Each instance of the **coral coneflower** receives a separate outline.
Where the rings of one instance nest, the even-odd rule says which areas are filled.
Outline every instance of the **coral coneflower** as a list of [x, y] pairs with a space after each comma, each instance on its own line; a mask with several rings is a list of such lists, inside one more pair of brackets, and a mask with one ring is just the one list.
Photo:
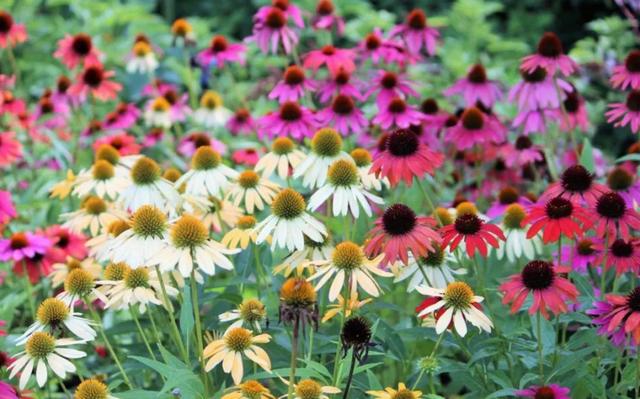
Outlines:
[[9, 221], [17, 216], [17, 212], [15, 206], [13, 202], [11, 193], [8, 191], [0, 190], [0, 226], [8, 223]]
[[627, 55], [623, 64], [614, 67], [612, 75], [610, 78], [611, 85], [615, 88], [622, 90], [626, 90], [628, 88], [635, 90], [640, 89], [640, 50], [632, 50]]
[[630, 272], [638, 273], [640, 270], [640, 242], [637, 238], [633, 237], [628, 240], [619, 238], [611, 242], [607, 250], [604, 243], [594, 245], [594, 250], [599, 252], [595, 260], [594, 258], [594, 264], [599, 264], [604, 265], [607, 270], [614, 267], [618, 276], [623, 273]]
[[106, 71], [101, 64], [92, 62], [85, 62], [84, 68], [78, 76], [75, 83], [69, 89], [70, 94], [81, 98], [85, 98], [90, 94], [98, 100], [103, 101], [111, 100], [116, 98], [118, 92], [122, 89], [122, 85], [110, 80], [115, 74], [113, 71]]
[[594, 230], [597, 236], [611, 241], [618, 237], [628, 240], [631, 238], [630, 229], [640, 229], [640, 215], [634, 208], [627, 206], [626, 202], [620, 194], [613, 192], [608, 192], [601, 195], [592, 206], [592, 217], [594, 220]]
[[594, 317], [593, 323], [598, 325], [598, 334], [608, 337], [615, 345], [622, 346], [630, 339], [633, 345], [637, 346], [640, 345], [640, 305], [640, 287], [633, 289], [626, 295], [621, 295], [607, 294], [604, 301], [596, 301], [594, 304], [595, 308], [587, 311], [587, 313]]
[[477, 249], [480, 253], [485, 258], [488, 254], [487, 243], [495, 248], [499, 248], [500, 244], [498, 240], [505, 241], [506, 238], [502, 230], [496, 224], [487, 223], [475, 214], [469, 213], [465, 213], [457, 217], [454, 222], [441, 228], [442, 242], [444, 247], [448, 246], [450, 251], [454, 252], [461, 242], [464, 242], [467, 254], [471, 257], [473, 257]]
[[316, 50], [313, 50], [303, 55], [303, 67], [317, 71], [321, 66], [325, 65], [331, 74], [334, 75], [341, 71], [352, 73], [355, 69], [355, 65], [354, 61], [355, 55], [353, 51], [354, 50], [337, 48], [331, 45], [326, 45], [321, 48]]
[[543, 233], [542, 237], [544, 244], [558, 241], [562, 234], [570, 239], [581, 238], [584, 232], [592, 227], [593, 221], [591, 216], [584, 208], [574, 201], [561, 197], [555, 197], [543, 203], [540, 203], [531, 207], [526, 216], [522, 221], [522, 226], [529, 224], [531, 225], [527, 233], [527, 238], [535, 237], [541, 230]]
[[22, 144], [18, 141], [16, 137], [16, 133], [12, 131], [6, 131], [0, 133], [0, 167], [3, 167], [11, 165], [22, 157]]
[[546, 32], [539, 40], [536, 53], [522, 58], [521, 68], [527, 71], [531, 71], [537, 68], [544, 68], [550, 75], [554, 74], [557, 69], [564, 75], [567, 76], [578, 70], [578, 64], [568, 56], [564, 54], [562, 44], [558, 36], [552, 32]]
[[14, 47], [18, 44], [27, 41], [27, 33], [24, 25], [15, 22], [11, 14], [3, 10], [0, 10], [0, 48]]
[[65, 37], [58, 42], [58, 48], [54, 54], [55, 57], [60, 59], [69, 69], [74, 69], [77, 65], [90, 63], [94, 64], [100, 62], [101, 53], [98, 50], [94, 45], [91, 36], [85, 33], [79, 33], [75, 35], [65, 35]]
[[566, 168], [561, 175], [560, 180], [549, 185], [541, 197], [539, 201], [546, 201], [554, 197], [560, 196], [573, 201], [585, 201], [589, 204], [595, 203], [599, 196], [607, 191], [606, 187], [599, 183], [595, 182], [595, 175], [587, 170], [584, 166], [577, 164]]

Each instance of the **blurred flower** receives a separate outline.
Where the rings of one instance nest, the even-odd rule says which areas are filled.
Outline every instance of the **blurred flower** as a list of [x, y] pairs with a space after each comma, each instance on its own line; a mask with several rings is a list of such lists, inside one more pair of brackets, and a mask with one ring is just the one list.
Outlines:
[[204, 66], [216, 65], [220, 68], [224, 67], [225, 62], [236, 62], [241, 65], [245, 65], [245, 59], [246, 45], [235, 43], [229, 43], [226, 37], [222, 35], [216, 35], [211, 39], [209, 47], [199, 52], [196, 57], [197, 62]]
[[363, 59], [370, 59], [375, 66], [382, 61], [388, 63], [395, 63], [402, 65], [406, 62], [416, 62], [409, 54], [404, 54], [403, 45], [384, 38], [381, 29], [377, 27], [375, 27], [372, 32], [366, 35], [358, 45], [359, 56]]
[[297, 249], [285, 257], [280, 265], [273, 267], [273, 274], [281, 274], [285, 277], [289, 277], [295, 270], [296, 276], [302, 276], [306, 272], [313, 274], [315, 269], [313, 262], [325, 260], [330, 258], [333, 251], [333, 247], [331, 238], [328, 234], [322, 241], [318, 242], [312, 240], [306, 236], [304, 238], [304, 249]]
[[0, 190], [0, 226], [8, 223], [9, 221], [17, 216], [17, 212], [15, 206], [13, 202], [11, 193], [8, 191]]
[[543, 68], [535, 68], [529, 71], [521, 70], [522, 81], [518, 82], [509, 92], [508, 99], [511, 103], [517, 101], [520, 111], [530, 111], [540, 109], [556, 109], [560, 107], [562, 99], [558, 97], [557, 86], [561, 93], [569, 93], [573, 91], [573, 86], [569, 83], [559, 78], [555, 78]]
[[360, 101], [364, 101], [366, 97], [362, 95], [358, 87], [362, 86], [362, 82], [353, 77], [351, 73], [341, 68], [335, 75], [331, 75], [328, 79], [320, 84], [317, 91], [320, 102], [325, 103], [332, 99], [335, 95], [339, 95], [341, 94], [353, 97]]
[[270, 112], [258, 119], [258, 136], [261, 140], [265, 136], [272, 138], [278, 136], [289, 136], [297, 140], [301, 140], [312, 135], [316, 125], [314, 117], [311, 111], [295, 102], [291, 101], [286, 101], [280, 105], [279, 110]]
[[615, 67], [614, 67], [612, 75], [610, 78], [610, 82], [613, 88], [624, 90], [630, 88], [634, 90], [640, 89], [640, 50], [631, 50], [626, 57], [624, 63]]
[[24, 24], [16, 24], [11, 14], [3, 10], [0, 10], [0, 48], [10, 48], [14, 47], [18, 44], [27, 41], [27, 34]]
[[331, 75], [334, 75], [341, 71], [352, 73], [355, 69], [355, 65], [354, 61], [355, 55], [353, 51], [354, 50], [337, 48], [332, 45], [326, 45], [321, 48], [316, 50], [313, 50], [303, 55], [303, 67], [313, 69], [311, 70], [316, 71], [325, 64]]
[[304, 97], [306, 91], [315, 91], [317, 84], [312, 80], [306, 78], [304, 69], [296, 65], [291, 65], [284, 72], [282, 80], [279, 81], [271, 91], [268, 96], [269, 99], [277, 99], [281, 104], [290, 101], [295, 102]]
[[47, 238], [41, 235], [28, 232], [17, 232], [12, 234], [9, 238], [0, 239], [0, 261], [20, 261], [35, 257], [39, 255], [44, 255], [47, 250], [51, 245], [51, 241]]
[[89, 257], [81, 261], [68, 255], [65, 261], [53, 264], [51, 273], [49, 275], [53, 287], [57, 287], [64, 283], [68, 275], [72, 270], [81, 269], [88, 271], [95, 279], [99, 278], [102, 273], [102, 266], [93, 259], [94, 258]]
[[430, 56], [435, 55], [437, 42], [440, 36], [439, 31], [435, 28], [428, 26], [426, 14], [423, 10], [416, 8], [407, 15], [405, 23], [400, 25], [396, 25], [390, 32], [390, 37], [400, 36], [405, 42], [410, 53], [419, 53], [423, 46], [426, 53]]
[[341, 36], [344, 32], [345, 27], [345, 23], [343, 18], [335, 13], [335, 6], [331, 0], [319, 0], [316, 6], [316, 13], [313, 17], [312, 21], [312, 25], [314, 29], [331, 31], [335, 28], [337, 35]]
[[419, 125], [423, 119], [422, 114], [412, 106], [406, 103], [406, 101], [400, 97], [393, 97], [389, 102], [383, 105], [379, 105], [379, 111], [373, 119], [371, 123], [378, 124], [383, 129], [390, 129], [391, 127], [406, 128], [412, 125]]
[[223, 395], [221, 399], [277, 399], [270, 393], [269, 389], [264, 386], [255, 380], [248, 380], [244, 382], [228, 389], [229, 393]]
[[[136, 139], [134, 136], [130, 135], [125, 132], [120, 133], [98, 138], [93, 145], [94, 150], [99, 150], [102, 146], [106, 144], [116, 149], [119, 155], [122, 156], [139, 154], [140, 150], [140, 145], [136, 143]], [[117, 161], [111, 163], [116, 165]]]
[[563, 387], [556, 384], [552, 384], [547, 386], [532, 386], [526, 389], [518, 390], [515, 392], [518, 396], [535, 399], [540, 398], [565, 399], [569, 399], [571, 398], [569, 395], [570, 391], [569, 388]]
[[496, 101], [501, 100], [502, 93], [498, 84], [494, 81], [488, 79], [486, 71], [482, 64], [475, 64], [468, 72], [466, 77], [457, 81], [443, 92], [445, 96], [461, 95], [464, 99], [466, 107], [470, 107], [474, 106], [479, 102], [488, 108], [492, 107]]
[[448, 129], [445, 140], [454, 145], [457, 149], [462, 150], [469, 149], [477, 145], [483, 146], [489, 144], [502, 142], [506, 136], [507, 130], [496, 118], [492, 118], [477, 107], [473, 106], [470, 108], [465, 109], [456, 125]]
[[224, 107], [222, 97], [216, 92], [207, 89], [202, 96], [200, 102], [200, 106], [193, 114], [193, 118], [196, 123], [208, 128], [225, 126], [233, 114], [228, 108]]
[[158, 67], [158, 62], [152, 46], [146, 37], [142, 36], [137, 38], [129, 55], [126, 67], [127, 72], [145, 74], [153, 73]]
[[230, 119], [228, 119], [226, 126], [232, 134], [249, 134], [255, 132], [256, 128], [256, 124], [248, 109], [244, 108], [238, 108]]
[[385, 177], [379, 178], [375, 173], [371, 171], [372, 160], [372, 156], [366, 149], [360, 148], [355, 148], [350, 154], [356, 166], [360, 180], [364, 188], [368, 190], [382, 191], [383, 185], [387, 187], [391, 186], [389, 180]]
[[351, 134], [356, 135], [362, 132], [368, 125], [368, 121], [361, 110], [357, 107], [354, 100], [350, 96], [339, 94], [334, 98], [332, 102], [328, 107], [321, 110], [315, 115], [317, 121], [320, 126], [332, 126], [344, 136]]
[[612, 103], [607, 106], [611, 109], [605, 113], [608, 123], [613, 123], [615, 127], [622, 127], [630, 125], [632, 133], [637, 133], [640, 129], [640, 90], [636, 90], [634, 89], [628, 93], [626, 102], [622, 103]]
[[93, 44], [92, 39], [88, 34], [83, 33], [79, 33], [75, 35], [66, 34], [64, 38], [58, 41], [58, 47], [54, 54], [54, 57], [59, 58], [70, 70], [81, 64], [98, 64], [102, 55]]
[[383, 391], [367, 391], [367, 394], [371, 395], [374, 399], [400, 399], [398, 398], [407, 399], [419, 399], [423, 396], [421, 391], [414, 391], [407, 388], [404, 383], [398, 383], [398, 390], [388, 387]]
[[586, 273], [589, 267], [600, 263], [601, 262], [596, 263], [602, 250], [602, 246], [597, 244], [601, 242], [596, 238], [589, 237], [573, 242], [568, 245], [563, 245], [561, 251], [559, 259], [567, 260], [570, 259], [573, 270], [580, 273]]
[[81, 171], [74, 182], [73, 194], [81, 198], [91, 194], [93, 194], [102, 199], [109, 200], [107, 199], [115, 200], [124, 189], [128, 188], [131, 183], [130, 177], [125, 169], [115, 167], [108, 160], [97, 159], [90, 169]]
[[[273, 6], [266, 6], [259, 9], [253, 19], [253, 34], [247, 39], [255, 42], [263, 53], [268, 53], [269, 51], [274, 54], [278, 53], [278, 48], [281, 42], [284, 50], [285, 54], [289, 54], [297, 44], [299, 40], [297, 33], [287, 25], [288, 23], [289, 15], [279, 7]], [[302, 19], [298, 8], [293, 5], [288, 5], [289, 12], [294, 14], [292, 19], [299, 25], [303, 25]]]
[[560, 119], [561, 124], [560, 125], [561, 130], [568, 132], [578, 128], [585, 132], [590, 127], [588, 113], [586, 107], [586, 103], [584, 99], [575, 88], [572, 92], [565, 92], [565, 98], [563, 104], [566, 115]]
[[12, 131], [6, 131], [0, 133], [0, 166], [4, 167], [9, 166], [14, 163], [18, 160], [22, 158], [22, 144], [18, 141], [16, 137], [16, 133]]
[[537, 49], [537, 53], [524, 57], [521, 63], [521, 68], [526, 71], [530, 72], [538, 68], [544, 68], [549, 75], [553, 75], [558, 69], [563, 75], [567, 76], [578, 70], [578, 64], [568, 56], [563, 53], [563, 46], [558, 36], [552, 32], [545, 32], [538, 43]]
[[100, 63], [94, 62], [85, 62], [84, 68], [77, 77], [75, 82], [69, 89], [69, 94], [79, 97], [83, 99], [90, 93], [95, 99], [102, 101], [112, 100], [117, 98], [117, 94], [122, 88], [121, 84], [108, 80], [116, 74], [112, 71], [106, 71]]
[[177, 44], [176, 43], [177, 39], [181, 39], [184, 45], [191, 45], [195, 44], [195, 34], [193, 30], [192, 26], [187, 20], [182, 18], [177, 18], [173, 23], [171, 27], [171, 32], [173, 36], [173, 45]]

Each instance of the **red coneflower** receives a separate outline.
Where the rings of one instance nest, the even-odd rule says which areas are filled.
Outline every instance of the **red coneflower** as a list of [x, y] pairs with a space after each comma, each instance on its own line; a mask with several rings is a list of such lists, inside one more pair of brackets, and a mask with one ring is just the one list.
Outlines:
[[594, 245], [594, 249], [600, 252], [594, 261], [594, 264], [603, 264], [607, 270], [615, 266], [617, 276], [626, 272], [633, 272], [638, 273], [640, 270], [640, 241], [635, 237], [628, 240], [618, 238], [609, 245], [608, 251], [605, 251], [606, 243]]
[[468, 256], [472, 258], [477, 249], [484, 258], [488, 253], [487, 244], [497, 249], [499, 246], [499, 240], [506, 241], [506, 238], [500, 227], [494, 224], [486, 223], [476, 215], [471, 213], [466, 213], [457, 217], [452, 224], [442, 227], [440, 230], [443, 237], [443, 247], [449, 247], [450, 252], [454, 252], [461, 242], [464, 242]]
[[605, 186], [594, 181], [595, 175], [587, 170], [584, 166], [578, 164], [567, 168], [562, 174], [559, 181], [552, 183], [540, 197], [541, 202], [559, 196], [574, 201], [580, 200], [592, 204], [597, 200], [598, 196], [607, 191]]
[[112, 71], [106, 71], [102, 65], [98, 63], [85, 62], [85, 66], [83, 70], [78, 76], [76, 81], [69, 89], [69, 93], [84, 99], [89, 94], [93, 95], [96, 99], [103, 101], [114, 99], [117, 97], [117, 92], [121, 90], [122, 86], [121, 84], [108, 80], [116, 74]]
[[84, 33], [79, 33], [75, 35], [67, 35], [58, 42], [58, 49], [54, 52], [54, 57], [58, 58], [71, 70], [81, 63], [90, 63], [94, 64], [99, 63], [101, 54], [95, 47], [90, 36]]
[[610, 242], [619, 237], [629, 241], [630, 238], [630, 228], [636, 229], [640, 229], [640, 215], [632, 208], [628, 207], [624, 198], [619, 194], [615, 192], [607, 192], [600, 196], [592, 207], [592, 218], [594, 218], [594, 228], [597, 236], [601, 238], [606, 238]]
[[583, 233], [590, 228], [592, 224], [591, 215], [577, 203], [562, 197], [555, 197], [543, 203], [539, 203], [531, 207], [527, 215], [522, 221], [522, 227], [528, 224], [532, 224], [527, 233], [527, 238], [533, 238], [541, 229], [543, 232], [542, 240], [545, 244], [558, 241], [562, 234], [571, 239], [582, 237]]

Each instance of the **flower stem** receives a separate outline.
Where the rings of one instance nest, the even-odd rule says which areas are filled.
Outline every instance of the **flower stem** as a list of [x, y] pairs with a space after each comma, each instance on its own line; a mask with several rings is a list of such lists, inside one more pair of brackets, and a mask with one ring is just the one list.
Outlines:
[[[418, 178], [416, 178], [417, 183], [429, 208], [430, 213], [435, 213], [436, 209], [434, 204], [430, 197], [426, 188], [423, 184], [422, 180]], [[440, 216], [436, 213], [435, 216], [438, 223], [441, 227], [443, 224], [441, 219], [440, 221]]]
[[350, 366], [347, 382], [344, 392], [343, 397], [343, 399], [347, 399], [348, 398], [348, 394], [351, 385], [356, 362], [356, 353], [354, 349], [352, 349], [351, 365]]
[[[341, 324], [340, 331], [341, 332], [346, 320], [346, 313], [349, 305], [350, 287], [349, 288], [351, 275], [350, 276], [350, 272], [345, 280], [343, 292], [344, 303], [343, 308]], [[334, 360], [333, 379], [332, 377], [333, 386], [337, 386], [339, 378], [340, 371], [342, 363], [338, 361], [340, 355], [341, 343], [338, 337], [337, 342], [336, 351]]]
[[541, 319], [540, 312], [537, 312], [536, 317], [536, 323], [538, 346], [537, 344], [538, 354], [539, 372], [541, 380], [541, 384], [544, 385], [544, 373], [543, 354], [543, 350], [541, 332]]
[[152, 350], [147, 338], [140, 324], [136, 309], [130, 304], [129, 305], [129, 310], [135, 323], [139, 333], [142, 338], [147, 350], [152, 358], [153, 360], [157, 360], [156, 356]]
[[23, 273], [26, 289], [28, 300], [31, 318], [35, 321], [36, 314], [35, 301], [35, 297], [33, 293], [33, 288], [27, 270], [26, 262], [23, 258], [22, 263], [23, 269]]
[[287, 398], [292, 399], [294, 391], [295, 377], [297, 361], [298, 340], [299, 330], [299, 317], [296, 313], [293, 324], [293, 328], [291, 340], [292, 350], [291, 348], [290, 370], [288, 391]]
[[609, 234], [608, 231], [605, 235], [605, 252], [603, 257], [603, 261], [601, 267], [600, 291], [600, 298], [603, 299], [605, 294], [606, 288], [606, 267], [608, 259], [609, 251]]
[[173, 312], [173, 307], [169, 298], [167, 294], [166, 287], [162, 275], [158, 266], [155, 267], [158, 278], [160, 282], [161, 289], [163, 296], [163, 302], [165, 303], [166, 309], [170, 317], [171, 323], [173, 338], [178, 349], [182, 355], [184, 361], [186, 365], [189, 365], [189, 356], [186, 350], [179, 331], [177, 325]]
[[203, 353], [204, 349], [203, 343], [202, 328], [200, 317], [198, 295], [198, 289], [195, 278], [195, 270], [192, 268], [190, 282], [192, 306], [195, 320], [195, 328], [197, 343], [197, 358], [199, 359], [201, 368], [201, 375], [205, 388], [205, 392], [209, 392], [209, 382], [206, 373]]

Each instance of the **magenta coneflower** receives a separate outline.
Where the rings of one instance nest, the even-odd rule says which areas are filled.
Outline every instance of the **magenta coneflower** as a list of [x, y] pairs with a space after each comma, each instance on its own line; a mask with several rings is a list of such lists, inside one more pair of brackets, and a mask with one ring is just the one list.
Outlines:
[[341, 69], [338, 73], [330, 77], [329, 80], [323, 82], [318, 89], [319, 100], [324, 103], [330, 101], [335, 95], [340, 94], [348, 95], [360, 101], [364, 101], [366, 97], [362, 95], [358, 87], [362, 86], [362, 82], [352, 77], [351, 73]]
[[590, 266], [600, 264], [597, 260], [602, 252], [601, 240], [591, 237], [584, 237], [584, 238], [571, 242], [567, 245], [562, 246], [560, 254], [562, 260], [566, 261], [571, 260], [571, 265], [574, 271], [585, 274]]
[[22, 157], [22, 147], [21, 143], [17, 140], [15, 132], [11, 131], [7, 131], [3, 132], [0, 132], [0, 167], [9, 166]]
[[606, 112], [607, 122], [612, 123], [617, 127], [622, 127], [629, 125], [633, 133], [637, 133], [640, 129], [640, 90], [631, 90], [627, 96], [626, 102], [622, 103], [612, 103], [607, 106], [611, 109]]
[[268, 99], [276, 99], [281, 103], [289, 101], [297, 101], [304, 96], [306, 90], [312, 92], [316, 89], [316, 83], [312, 80], [306, 78], [304, 69], [296, 65], [291, 65], [285, 70], [282, 81], [281, 79], [269, 94]]
[[277, 55], [280, 42], [286, 54], [289, 54], [297, 44], [299, 39], [297, 33], [287, 25], [289, 16], [280, 8], [272, 6], [268, 6], [260, 9], [254, 17], [253, 34], [249, 39], [255, 42], [264, 54], [270, 52]]
[[423, 124], [428, 133], [435, 137], [438, 137], [440, 133], [444, 128], [450, 116], [448, 113], [441, 110], [436, 100], [432, 98], [427, 98], [420, 104], [420, 110], [423, 114]]
[[341, 36], [344, 33], [345, 23], [343, 18], [335, 13], [335, 6], [331, 0], [321, 0], [317, 3], [316, 10], [316, 14], [313, 18], [312, 23], [313, 28], [319, 30], [326, 30], [331, 31], [335, 28], [337, 34]]
[[484, 66], [480, 64], [476, 64], [470, 68], [465, 78], [461, 79], [445, 90], [443, 94], [446, 96], [461, 95], [464, 99], [466, 106], [474, 106], [479, 102], [488, 108], [492, 107], [496, 101], [500, 100], [502, 96], [502, 92], [497, 82], [488, 79]]
[[356, 105], [354, 100], [349, 96], [340, 94], [334, 98], [330, 106], [320, 111], [315, 115], [317, 123], [322, 126], [332, 126], [345, 137], [351, 132], [354, 134], [358, 134], [364, 130], [367, 126], [368, 122], [363, 113]]
[[244, 165], [252, 167], [256, 165], [259, 160], [261, 155], [262, 150], [260, 152], [255, 149], [251, 148], [247, 148], [245, 149], [241, 149], [237, 150], [232, 153], [231, 159], [235, 164], [240, 165]]
[[537, 67], [543, 68], [551, 75], [555, 74], [556, 69], [566, 76], [570, 75], [578, 69], [578, 65], [568, 56], [563, 53], [563, 46], [558, 36], [554, 33], [550, 32], [545, 32], [538, 43], [537, 49], [537, 53], [527, 56], [522, 59], [521, 68], [529, 72], [534, 71]]
[[521, 195], [515, 187], [508, 186], [501, 189], [496, 199], [489, 208], [486, 213], [487, 216], [492, 219], [503, 215], [508, 207], [513, 204], [519, 204], [525, 210], [532, 205], [531, 200], [525, 196]]
[[515, 393], [516, 395], [527, 398], [538, 399], [571, 399], [570, 393], [570, 389], [566, 387], [563, 387], [557, 384], [549, 384], [551, 385], [539, 386], [532, 386], [526, 389], [518, 390]]
[[361, 59], [370, 59], [373, 64], [376, 65], [382, 61], [386, 63], [395, 63], [402, 65], [407, 62], [415, 62], [415, 57], [409, 57], [401, 51], [402, 47], [402, 44], [384, 38], [381, 29], [376, 27], [371, 33], [367, 34], [364, 38], [358, 45], [358, 52]]
[[73, 36], [71, 35], [65, 35], [65, 37], [58, 42], [58, 48], [54, 53], [54, 57], [58, 58], [71, 70], [82, 63], [99, 64], [100, 60], [101, 54], [93, 44], [92, 39], [90, 36], [84, 33], [80, 33]]
[[475, 214], [465, 213], [457, 217], [454, 222], [441, 228], [440, 231], [443, 237], [443, 247], [449, 247], [449, 251], [453, 253], [462, 241], [464, 242], [468, 256], [472, 259], [477, 249], [482, 257], [486, 257], [488, 253], [487, 243], [497, 249], [499, 246], [499, 240], [505, 241], [506, 237], [500, 227], [494, 224], [486, 223]]
[[504, 145], [499, 149], [498, 153], [508, 167], [520, 167], [537, 162], [542, 161], [543, 159], [543, 149], [540, 145], [535, 145], [529, 137], [524, 135], [518, 137], [513, 145], [509, 144]]
[[625, 63], [614, 67], [610, 81], [613, 87], [618, 89], [625, 90], [629, 87], [635, 90], [640, 88], [640, 50], [631, 50], [625, 59]]
[[208, 66], [213, 63], [220, 68], [224, 67], [225, 63], [236, 62], [241, 65], [245, 65], [245, 60], [246, 46], [238, 43], [229, 43], [225, 36], [221, 35], [215, 35], [211, 40], [209, 47], [203, 50], [197, 54], [196, 59], [198, 63], [204, 66]]
[[559, 108], [561, 99], [558, 96], [556, 86], [564, 93], [573, 91], [573, 86], [569, 83], [559, 78], [555, 78], [542, 67], [529, 70], [525, 70], [521, 69], [522, 80], [515, 85], [509, 92], [508, 99], [511, 102], [517, 101], [518, 105], [521, 110], [527, 111], [548, 108]]
[[583, 208], [575, 202], [561, 197], [555, 197], [545, 202], [540, 202], [530, 208], [526, 216], [522, 221], [522, 226], [529, 224], [531, 225], [527, 233], [527, 239], [536, 236], [542, 229], [543, 233], [542, 239], [545, 244], [558, 241], [562, 234], [572, 240], [583, 236], [584, 232], [590, 228], [592, 224], [592, 216]]
[[445, 136], [445, 141], [455, 144], [459, 150], [463, 150], [471, 148], [477, 144], [482, 145], [492, 143], [500, 143], [505, 139], [506, 131], [505, 127], [495, 118], [489, 116], [476, 107], [466, 108], [462, 114], [456, 125], [448, 129]]
[[435, 54], [437, 42], [441, 33], [437, 29], [428, 26], [425, 12], [420, 9], [414, 9], [407, 15], [405, 23], [394, 27], [390, 32], [390, 37], [397, 36], [402, 37], [406, 44], [408, 49], [411, 53], [418, 53], [424, 47], [427, 54], [431, 56]]
[[227, 150], [226, 146], [221, 142], [211, 138], [206, 132], [193, 132], [188, 135], [181, 138], [178, 147], [178, 153], [187, 157], [192, 157], [198, 148], [203, 147], [210, 147], [223, 156]]
[[9, 221], [17, 216], [17, 212], [13, 203], [11, 193], [8, 191], [0, 190], [0, 225], [6, 225]]
[[595, 203], [599, 196], [608, 190], [605, 186], [594, 181], [595, 175], [587, 170], [584, 166], [577, 164], [567, 168], [562, 174], [559, 181], [552, 183], [540, 197], [540, 201], [546, 201], [554, 197], [560, 196], [573, 201], [585, 201], [590, 204]]
[[121, 90], [122, 85], [118, 83], [108, 80], [116, 74], [112, 71], [106, 71], [100, 63], [91, 63], [85, 60], [85, 65], [83, 70], [78, 76], [75, 83], [69, 89], [70, 94], [83, 98], [90, 94], [97, 99], [103, 101], [114, 99], [117, 97], [117, 92]]
[[377, 93], [376, 98], [377, 105], [381, 108], [385, 107], [391, 101], [395, 98], [400, 98], [405, 99], [409, 97], [417, 97], [418, 93], [411, 87], [411, 82], [405, 75], [396, 73], [391, 71], [378, 70], [371, 81], [371, 86], [364, 96], [368, 97], [373, 94]]
[[121, 129], [125, 130], [130, 128], [135, 125], [140, 115], [140, 111], [135, 104], [122, 102], [118, 105], [114, 111], [106, 116], [102, 126], [106, 129]]
[[335, 76], [338, 72], [343, 71], [351, 73], [355, 70], [355, 65], [354, 61], [355, 55], [353, 51], [354, 50], [337, 48], [331, 45], [325, 45], [320, 49], [311, 51], [303, 55], [303, 67], [317, 71], [321, 66], [326, 65], [330, 73]]
[[386, 137], [383, 149], [374, 156], [371, 167], [371, 172], [380, 177], [389, 179], [390, 184], [394, 187], [402, 180], [408, 186], [412, 185], [414, 177], [421, 180], [425, 174], [434, 174], [434, 171], [441, 166], [444, 160], [444, 156], [440, 153], [430, 150], [427, 146], [420, 142], [419, 138], [409, 129], [397, 129]]
[[248, 109], [244, 108], [238, 108], [234, 113], [227, 123], [226, 126], [232, 134], [249, 134], [255, 132], [256, 128], [256, 124]]
[[594, 263], [598, 265], [605, 265], [606, 271], [613, 267], [616, 269], [616, 276], [628, 272], [632, 272], [636, 274], [640, 271], [640, 242], [637, 238], [633, 237], [627, 240], [621, 238], [615, 239], [608, 247], [607, 251], [605, 243], [595, 245], [595, 249], [600, 252]]
[[530, 135], [533, 133], [545, 133], [548, 128], [548, 124], [552, 123], [561, 122], [563, 118], [563, 115], [560, 109], [536, 109], [534, 110], [524, 110], [519, 112], [513, 120], [512, 125], [513, 129], [521, 128], [522, 134], [525, 135]]
[[69, 106], [64, 102], [54, 101], [50, 92], [46, 91], [38, 101], [37, 107], [32, 115], [34, 119], [38, 121], [43, 126], [49, 129], [56, 129], [64, 127], [67, 122], [67, 118], [69, 114]]
[[46, 237], [27, 232], [18, 232], [13, 234], [8, 238], [0, 240], [0, 260], [5, 261], [20, 261], [24, 259], [32, 258], [38, 255], [44, 255], [47, 250], [51, 245], [51, 243]]
[[567, 279], [559, 274], [570, 272], [570, 267], [555, 266], [550, 262], [535, 260], [526, 264], [521, 273], [511, 276], [508, 281], [500, 285], [499, 289], [503, 294], [502, 304], [511, 303], [511, 313], [517, 312], [522, 306], [529, 293], [533, 295], [533, 302], [528, 312], [534, 314], [539, 311], [546, 320], [549, 316], [547, 308], [556, 315], [567, 312], [568, 308], [567, 301], [576, 301], [579, 293], [575, 286]]
[[5, 11], [0, 10], [0, 48], [14, 47], [18, 44], [27, 41], [27, 33], [24, 25], [15, 23], [12, 15]]
[[627, 206], [633, 208], [635, 204], [640, 203], [640, 182], [635, 177], [635, 170], [633, 174], [626, 168], [622, 166], [618, 166], [609, 172], [607, 179], [607, 185], [611, 191], [615, 192], [622, 196], [627, 204]]
[[605, 238], [610, 242], [614, 240], [618, 237], [628, 240], [631, 238], [630, 232], [630, 228], [636, 229], [640, 229], [640, 214], [631, 207], [628, 207], [624, 199], [620, 194], [610, 191], [599, 196], [596, 202], [592, 206], [592, 215], [590, 216], [594, 221], [594, 229], [598, 237]]
[[372, 122], [381, 126], [384, 130], [393, 127], [407, 128], [412, 125], [419, 125], [423, 119], [422, 113], [416, 110], [414, 106], [408, 104], [405, 100], [400, 97], [394, 97], [385, 105], [379, 107], [381, 108], [377, 115], [373, 118]]
[[562, 131], [569, 132], [579, 127], [583, 132], [589, 129], [589, 119], [584, 98], [579, 95], [578, 91], [574, 88], [573, 92], [565, 92], [565, 98], [563, 102], [564, 109], [567, 115], [563, 115], [560, 119], [560, 128]]
[[259, 18], [266, 19], [270, 12], [272, 7], [278, 8], [280, 10], [288, 17], [286, 18], [291, 18], [295, 25], [299, 28], [304, 28], [304, 22], [301, 9], [297, 5], [293, 4], [288, 0], [271, 0], [271, 6], [264, 6], [260, 8], [256, 14], [256, 17]]
[[587, 314], [594, 316], [593, 323], [599, 326], [598, 330], [598, 334], [606, 336], [617, 346], [623, 346], [629, 337], [634, 346], [640, 345], [640, 287], [636, 287], [625, 296], [619, 295], [609, 294], [605, 296], [605, 301], [596, 301], [594, 304], [595, 308], [587, 311]]
[[281, 105], [278, 111], [272, 112], [262, 117], [258, 121], [258, 137], [262, 139], [266, 135], [270, 138], [278, 136], [288, 136], [301, 141], [304, 137], [311, 137], [315, 131], [316, 125], [311, 111], [295, 102], [287, 101]]
[[435, 252], [433, 245], [439, 244], [442, 240], [439, 234], [434, 229], [437, 223], [433, 218], [416, 216], [415, 212], [407, 206], [402, 204], [394, 204], [387, 208], [382, 216], [375, 221], [375, 225], [370, 234], [370, 239], [366, 245], [365, 252], [369, 258], [385, 253], [381, 265], [387, 265], [400, 259], [404, 264], [408, 264], [410, 251], [415, 259], [424, 257], [430, 252]]

